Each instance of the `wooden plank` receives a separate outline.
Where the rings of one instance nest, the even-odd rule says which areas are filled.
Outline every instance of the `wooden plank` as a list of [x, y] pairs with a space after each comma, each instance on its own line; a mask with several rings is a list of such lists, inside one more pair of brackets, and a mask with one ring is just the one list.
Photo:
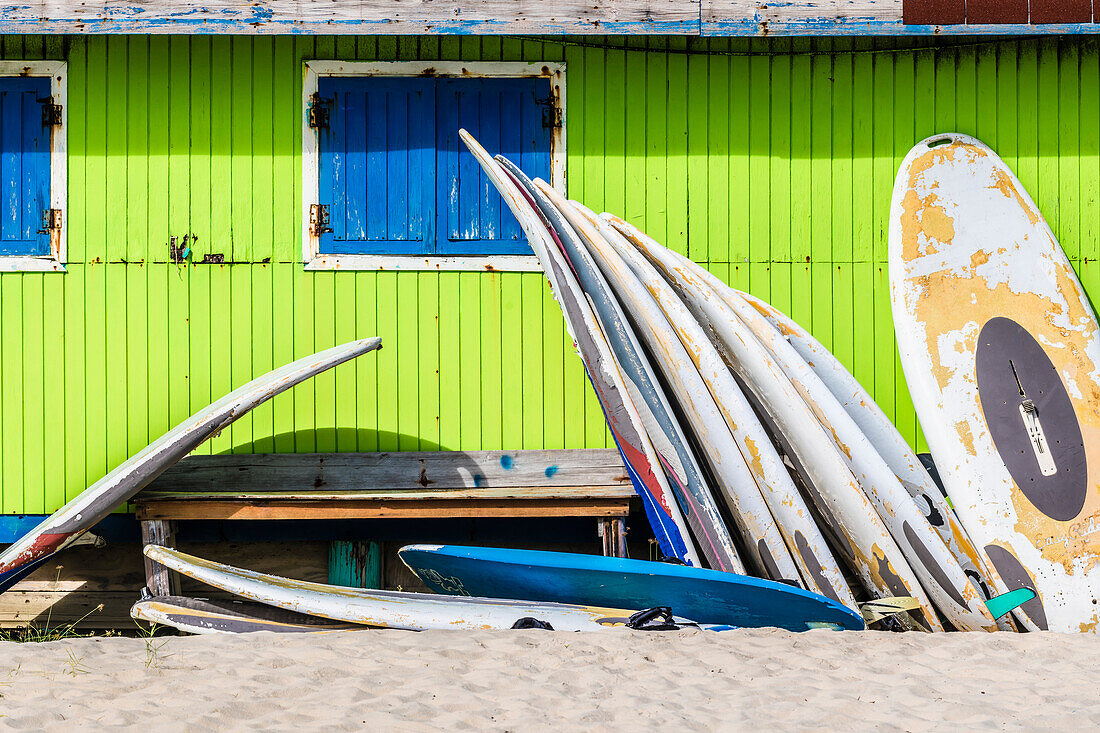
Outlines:
[[455, 500], [434, 499], [426, 500], [356, 500], [319, 500], [297, 501], [263, 500], [180, 500], [151, 502], [139, 505], [137, 515], [142, 520], [158, 519], [279, 520], [397, 518], [423, 519], [427, 518], [544, 517], [626, 516], [629, 512], [630, 499], [546, 499], [528, 500], [499, 499]]
[[170, 500], [281, 500], [285, 501], [324, 500], [392, 500], [415, 501], [430, 499], [458, 500], [501, 499], [529, 500], [536, 499], [628, 499], [635, 496], [633, 488], [628, 486], [594, 486], [530, 487], [412, 490], [400, 490], [396, 491], [373, 489], [346, 491], [195, 491], [179, 492], [175, 491], [153, 492], [144, 495], [136, 502], [137, 506]]
[[570, 0], [546, 3], [535, 0], [481, 0], [471, 3], [454, 0], [375, 0], [301, 3], [297, 0], [221, 0], [217, 2], [131, 2], [60, 0], [32, 0], [6, 9], [0, 28], [1, 33], [115, 33], [266, 34], [289, 33], [331, 34], [335, 31], [358, 34], [490, 34], [640, 33], [663, 34], [696, 32], [699, 24], [699, 0], [607, 0], [599, 4]]
[[[179, 581], [177, 576], [169, 571], [169, 569], [145, 556], [144, 560], [146, 587], [156, 596], [179, 595]], [[175, 523], [170, 520], [154, 520], [141, 522], [142, 544], [151, 544], [175, 548]]]
[[239, 491], [308, 490], [345, 491], [377, 488], [388, 489], [435, 489], [530, 486], [592, 486], [629, 485], [629, 480], [617, 451], [610, 449], [585, 450], [465, 451], [316, 454], [281, 454], [190, 456], [168, 470], [148, 487], [147, 491]]

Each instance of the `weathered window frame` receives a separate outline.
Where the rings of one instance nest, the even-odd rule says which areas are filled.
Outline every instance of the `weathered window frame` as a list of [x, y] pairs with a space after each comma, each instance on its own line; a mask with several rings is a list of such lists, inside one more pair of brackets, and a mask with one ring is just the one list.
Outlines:
[[68, 217], [67, 204], [67, 63], [59, 60], [0, 60], [0, 77], [50, 77], [50, 94], [61, 107], [61, 125], [51, 128], [50, 161], [50, 208], [61, 210], [61, 226], [56, 236], [51, 237], [51, 254], [44, 256], [12, 255], [0, 255], [0, 272], [65, 272], [67, 228]]
[[303, 261], [307, 270], [514, 271], [542, 271], [535, 255], [479, 255], [447, 256], [351, 254], [320, 254], [318, 238], [310, 232], [310, 206], [317, 202], [319, 187], [319, 157], [317, 133], [308, 125], [308, 109], [311, 97], [318, 89], [319, 78], [323, 76], [361, 77], [368, 76], [427, 76], [461, 78], [473, 76], [507, 78], [548, 77], [556, 92], [557, 104], [562, 114], [562, 126], [554, 131], [551, 143], [551, 185], [565, 193], [566, 91], [564, 63], [427, 61], [401, 62], [360, 62], [325, 60], [312, 60], [304, 63], [302, 107], [302, 157], [303, 163], [302, 212]]

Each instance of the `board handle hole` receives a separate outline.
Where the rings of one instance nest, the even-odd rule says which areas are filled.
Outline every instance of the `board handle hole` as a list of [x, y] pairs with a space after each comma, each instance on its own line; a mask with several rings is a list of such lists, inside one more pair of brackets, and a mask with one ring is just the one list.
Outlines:
[[940, 138], [936, 140], [930, 141], [927, 145], [928, 148], [934, 148], [951, 142], [951, 138], [946, 137], [944, 138]]

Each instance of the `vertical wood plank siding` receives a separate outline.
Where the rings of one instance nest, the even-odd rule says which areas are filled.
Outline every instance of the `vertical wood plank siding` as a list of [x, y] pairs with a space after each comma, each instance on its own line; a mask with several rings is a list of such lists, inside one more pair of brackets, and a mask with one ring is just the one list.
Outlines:
[[[924, 49], [933, 39], [789, 39], [577, 38], [566, 42], [493, 37], [0, 37], [2, 58], [57, 58], [69, 61], [69, 258], [67, 274], [0, 274], [0, 513], [39, 513], [51, 511], [191, 412], [262, 371], [342, 340], [378, 334], [384, 349], [281, 395], [204, 447], [204, 452], [256, 452], [594, 447], [610, 445], [601, 414], [540, 273], [304, 272], [300, 260], [300, 90], [303, 59], [564, 60], [567, 64], [569, 194], [598, 209], [617, 211], [734, 284], [770, 300], [808, 326], [849, 365], [911, 440], [923, 447], [894, 347], [885, 264], [889, 199], [896, 167], [912, 143], [929, 134], [951, 130], [977, 135], [1002, 155], [1035, 197], [1091, 293], [1100, 292], [1098, 193], [1100, 188], [1100, 55], [1095, 41], [1067, 38], [964, 42]], [[227, 264], [178, 267], [168, 262], [168, 237], [188, 234], [196, 257], [221, 252]]]

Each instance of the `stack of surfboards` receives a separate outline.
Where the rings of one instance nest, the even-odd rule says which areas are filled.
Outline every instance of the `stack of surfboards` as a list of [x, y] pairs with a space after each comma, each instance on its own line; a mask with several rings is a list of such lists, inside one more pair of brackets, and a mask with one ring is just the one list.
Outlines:
[[[963, 523], [904, 438], [847, 369], [806, 330], [769, 304], [732, 288], [691, 260], [659, 244], [633, 225], [608, 213], [597, 215], [538, 179], [532, 181], [506, 157], [493, 157], [463, 130], [462, 138], [520, 222], [546, 274], [664, 554], [683, 563], [791, 583], [854, 609], [872, 600], [907, 598], [909, 611], [890, 616], [894, 628], [931, 631], [1016, 629], [1008, 609], [1034, 595], [1030, 591], [1008, 592], [1034, 583], [1000, 568], [1005, 563], [982, 533], [980, 550], [971, 539], [971, 514], [991, 510], [981, 494], [969, 504]], [[941, 442], [959, 442], [950, 414], [942, 419]], [[1031, 614], [1017, 610], [1021, 624], [1032, 629]], [[944, 401], [961, 410], [958, 397]], [[958, 472], [948, 470], [949, 488]]]

